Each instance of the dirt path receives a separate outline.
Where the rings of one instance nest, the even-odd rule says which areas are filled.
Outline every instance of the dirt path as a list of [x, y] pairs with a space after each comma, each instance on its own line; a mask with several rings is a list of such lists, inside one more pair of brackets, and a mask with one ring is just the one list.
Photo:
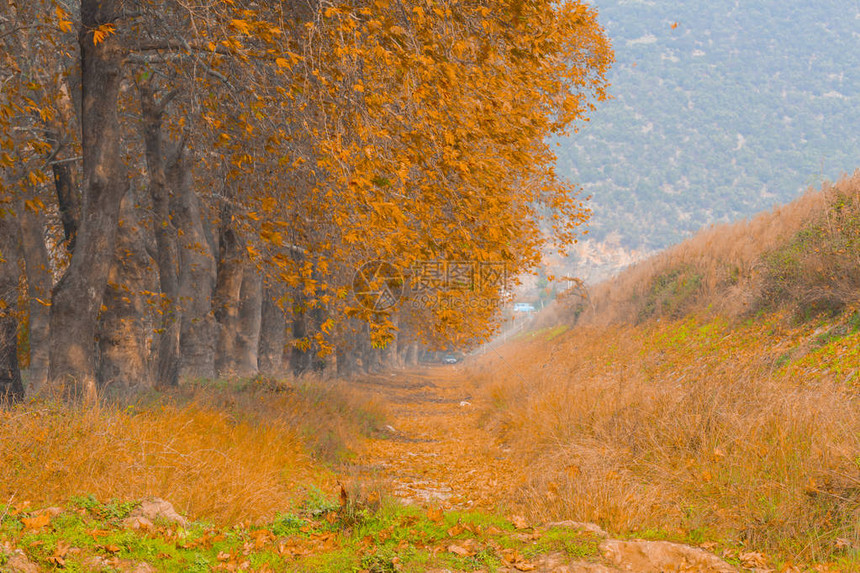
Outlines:
[[[366, 378], [357, 383], [362, 389], [378, 398], [388, 409], [391, 422], [386, 434], [370, 441], [354, 467], [359, 473], [376, 476], [391, 484], [391, 493], [406, 503], [445, 509], [498, 510], [502, 493], [514, 489], [525, 476], [525, 470], [482, 424], [480, 399], [464, 378], [464, 371], [458, 366], [435, 366]], [[596, 525], [569, 521], [547, 524], [518, 524], [519, 517], [510, 517], [519, 532], [515, 536], [534, 545], [530, 558], [506, 557], [500, 571], [528, 571], [562, 573], [619, 573], [623, 571], [645, 573], [676, 571], [707, 573], [733, 573], [736, 569], [703, 549], [661, 541], [627, 541], [612, 539]], [[574, 552], [555, 550], [546, 540], [554, 528], [566, 529], [599, 539], [594, 543], [595, 553], [586, 559], [577, 559]], [[465, 547], [453, 546], [447, 550], [468, 553]]]
[[378, 470], [392, 481], [394, 495], [408, 502], [423, 505], [438, 505], [447, 509], [492, 508], [498, 501], [497, 492], [516, 483], [521, 471], [490, 433], [481, 429], [477, 398], [463, 381], [461, 368], [457, 366], [434, 366], [389, 375], [367, 378], [359, 383], [362, 389], [373, 394], [386, 405], [391, 415], [391, 422], [386, 435], [370, 441], [359, 463], [367, 468]]

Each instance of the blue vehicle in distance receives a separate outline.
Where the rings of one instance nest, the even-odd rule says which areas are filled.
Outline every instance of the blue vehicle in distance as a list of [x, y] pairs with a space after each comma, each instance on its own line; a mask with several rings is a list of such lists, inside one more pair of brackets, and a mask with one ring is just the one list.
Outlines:
[[516, 302], [513, 307], [513, 311], [519, 313], [531, 313], [536, 311], [534, 304], [523, 302]]

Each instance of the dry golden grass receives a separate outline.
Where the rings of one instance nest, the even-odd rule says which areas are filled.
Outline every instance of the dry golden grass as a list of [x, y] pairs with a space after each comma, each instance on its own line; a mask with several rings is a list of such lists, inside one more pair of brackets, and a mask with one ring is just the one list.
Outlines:
[[860, 303], [860, 171], [753, 220], [711, 228], [591, 289], [587, 301], [572, 296], [535, 320], [538, 330], [503, 348], [504, 359], [488, 357], [476, 367], [475, 380], [494, 404], [486, 419], [530, 468], [530, 480], [511, 499], [536, 520], [567, 519], [596, 521], [619, 533], [655, 529], [687, 539], [737, 540], [752, 549], [767, 549], [792, 561], [848, 560], [847, 570], [858, 571], [860, 546], [860, 411], [858, 401], [860, 317], [855, 311]]
[[784, 356], [799, 355], [818, 339], [813, 325], [793, 326], [778, 315], [742, 326], [721, 320], [664, 322], [639, 326], [577, 327], [548, 343], [546, 332], [502, 349], [503, 358], [486, 356], [473, 373], [493, 404], [486, 419], [529, 468], [529, 483], [514, 493], [511, 501], [536, 520], [567, 519], [595, 521], [618, 533], [658, 529], [686, 539], [737, 540], [756, 550], [765, 549], [794, 560], [834, 560], [846, 546], [860, 547], [860, 413], [857, 392], [824, 368], [799, 377]]
[[0, 411], [0, 465], [3, 475], [0, 487], [2, 501], [29, 501], [35, 504], [63, 503], [72, 495], [91, 494], [103, 501], [110, 499], [132, 500], [151, 495], [164, 498], [192, 517], [223, 523], [271, 519], [276, 513], [292, 510], [311, 485], [334, 492], [333, 476], [313, 459], [342, 457], [361, 440], [361, 432], [381, 419], [378, 407], [340, 385], [318, 382], [297, 386], [246, 385], [214, 389], [201, 386], [168, 395], [153, 395], [133, 405], [103, 404], [93, 407], [74, 407], [54, 402], [40, 402]]

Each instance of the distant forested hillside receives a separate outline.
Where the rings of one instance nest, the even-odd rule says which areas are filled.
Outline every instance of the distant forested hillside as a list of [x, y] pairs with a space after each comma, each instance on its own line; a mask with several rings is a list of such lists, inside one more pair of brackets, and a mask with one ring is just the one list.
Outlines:
[[733, 220], [790, 200], [807, 188], [860, 167], [860, 3], [856, 0], [670, 1], [596, 0], [603, 24], [614, 43], [617, 61], [611, 76], [613, 101], [601, 105], [577, 135], [560, 143], [559, 171], [593, 195], [592, 239], [604, 239], [617, 232], [624, 247], [663, 248], [709, 223]]

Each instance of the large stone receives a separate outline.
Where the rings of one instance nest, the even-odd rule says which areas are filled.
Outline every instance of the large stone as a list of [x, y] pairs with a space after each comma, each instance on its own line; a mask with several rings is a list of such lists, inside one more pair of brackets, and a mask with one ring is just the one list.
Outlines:
[[183, 526], [187, 525], [187, 519], [177, 513], [171, 503], [165, 500], [158, 498], [149, 498], [142, 501], [141, 503], [123, 522], [126, 527], [133, 528], [146, 528], [147, 521], [151, 523], [160, 520], [177, 523]]
[[735, 568], [716, 556], [703, 550], [685, 545], [663, 541], [626, 541], [610, 539], [600, 543], [600, 549], [606, 559], [623, 571], [642, 573], [738, 573]]

